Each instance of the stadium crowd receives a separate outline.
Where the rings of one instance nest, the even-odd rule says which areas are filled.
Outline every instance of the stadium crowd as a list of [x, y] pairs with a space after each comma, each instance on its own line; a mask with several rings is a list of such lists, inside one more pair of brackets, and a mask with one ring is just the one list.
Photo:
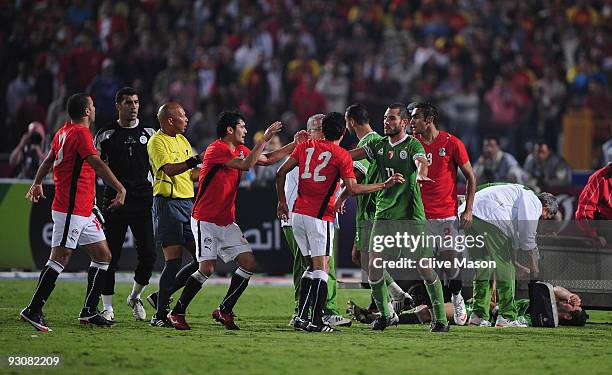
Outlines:
[[[304, 127], [308, 117], [319, 112], [344, 111], [349, 103], [360, 102], [369, 108], [375, 129], [379, 130], [387, 103], [425, 100], [437, 103], [442, 115], [441, 125], [464, 141], [471, 159], [478, 164], [499, 165], [502, 156], [487, 151], [488, 141], [509, 154], [508, 169], [520, 163], [525, 168], [517, 173], [516, 181], [541, 183], [545, 178], [555, 179], [555, 184], [568, 182], [567, 165], [555, 155], [561, 134], [562, 115], [570, 108], [589, 108], [597, 118], [612, 119], [612, 100], [610, 95], [612, 2], [596, 0], [520, 2], [477, 0], [377, 1], [344, 0], [340, 1], [183, 1], [42, 0], [36, 1], [0, 1], [0, 55], [4, 65], [0, 77], [0, 111], [5, 133], [0, 148], [6, 153], [16, 151], [4, 176], [21, 174], [22, 152], [35, 160], [67, 118], [64, 110], [67, 97], [74, 92], [87, 92], [93, 97], [99, 115], [93, 130], [116, 119], [114, 96], [119, 88], [130, 85], [140, 92], [142, 122], [154, 127], [156, 108], [172, 99], [182, 103], [192, 122], [186, 136], [198, 151], [213, 141], [215, 117], [222, 109], [237, 108], [247, 115], [252, 130], [261, 130], [270, 122], [281, 119], [289, 135]], [[602, 162], [611, 157], [612, 142], [607, 142], [601, 155]], [[535, 165], [549, 171], [529, 172]], [[482, 139], [485, 134], [496, 134], [496, 139]], [[550, 153], [555, 161], [545, 163]], [[532, 160], [523, 161], [533, 150]], [[545, 147], [540, 163], [537, 155]], [[495, 171], [483, 167], [483, 174]]]

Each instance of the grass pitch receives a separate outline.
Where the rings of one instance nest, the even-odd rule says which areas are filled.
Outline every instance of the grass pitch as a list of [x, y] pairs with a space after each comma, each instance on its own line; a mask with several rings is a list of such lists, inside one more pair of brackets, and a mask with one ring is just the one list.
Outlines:
[[[235, 309], [241, 331], [227, 331], [209, 316], [226, 292], [226, 285], [207, 285], [199, 294], [188, 310], [188, 320], [192, 327], [191, 332], [150, 327], [146, 322], [134, 322], [125, 301], [131, 285], [118, 282], [114, 313], [119, 323], [109, 329], [80, 327], [77, 320], [84, 294], [85, 284], [60, 280], [44, 311], [53, 333], [39, 333], [18, 318], [19, 310], [28, 303], [35, 286], [35, 281], [2, 280], [0, 285], [0, 355], [5, 363], [8, 355], [61, 355], [63, 363], [57, 368], [9, 368], [6, 363], [0, 364], [0, 373], [21, 374], [29, 373], [96, 374], [234, 374], [427, 374], [504, 374], [508, 373], [535, 374], [612, 374], [612, 325], [596, 323], [612, 322], [612, 313], [591, 311], [591, 323], [584, 328], [528, 329], [502, 329], [452, 326], [449, 334], [430, 334], [426, 326], [418, 325], [391, 327], [383, 332], [374, 332], [357, 323], [337, 334], [321, 334], [298, 332], [287, 326], [292, 310], [292, 289], [285, 287], [253, 286], [248, 288]], [[344, 306], [348, 298], [365, 305], [369, 300], [368, 290], [339, 290], [339, 305]], [[147, 314], [151, 315], [151, 308], [147, 305]]]

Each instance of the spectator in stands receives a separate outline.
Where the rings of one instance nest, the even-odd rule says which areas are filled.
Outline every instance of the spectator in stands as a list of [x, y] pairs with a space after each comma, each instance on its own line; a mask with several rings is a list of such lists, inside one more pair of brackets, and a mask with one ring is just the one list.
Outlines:
[[43, 123], [46, 119], [46, 110], [38, 102], [37, 92], [33, 89], [30, 89], [26, 96], [24, 101], [22, 102], [17, 111], [15, 117], [15, 128], [16, 134], [22, 134], [27, 131], [29, 124], [33, 122], [39, 122]]
[[[180, 101], [194, 120], [205, 112], [215, 113], [225, 108], [242, 108], [265, 123], [296, 109], [290, 98], [306, 74], [315, 82], [327, 74], [321, 66], [332, 55], [338, 67], [345, 66], [350, 88], [348, 101], [365, 103], [374, 119], [381, 119], [388, 102], [440, 99], [438, 105], [458, 134], [462, 130], [453, 124], [462, 104], [454, 103], [461, 80], [475, 84], [475, 91], [469, 91], [469, 118], [476, 119], [477, 129], [490, 125], [507, 152], [523, 157], [522, 140], [544, 137], [554, 145], [560, 132], [564, 98], [605, 118], [605, 96], [605, 90], [609, 90], [609, 62], [612, 58], [610, 23], [610, 3], [599, 1], [579, 2], [570, 6], [561, 2], [533, 2], [455, 1], [438, 7], [437, 2], [333, 2], [155, 1], [75, 0], [61, 2], [39, 1], [1, 1], [7, 19], [0, 49], [4, 69], [0, 73], [0, 92], [7, 95], [0, 107], [0, 118], [7, 118], [3, 131], [9, 135], [0, 145], [8, 153], [19, 141], [30, 119], [17, 132], [13, 125], [14, 115], [29, 90], [34, 87], [44, 111], [58, 95], [57, 88], [64, 86], [68, 94], [86, 89], [98, 74], [102, 61], [108, 57], [115, 62], [115, 72], [124, 83], [141, 91], [141, 114], [152, 118], [158, 105], [174, 97]], [[330, 108], [343, 107], [334, 92], [337, 87], [328, 83], [320, 89]], [[461, 134], [471, 154], [478, 154], [480, 140]], [[252, 97], [262, 86], [269, 86], [268, 96]], [[550, 65], [558, 68], [552, 81], [547, 76]], [[258, 65], [253, 55], [263, 55], [263, 63]], [[49, 133], [55, 122], [46, 121]], [[181, 71], [171, 71], [175, 61]], [[55, 103], [47, 112], [57, 113]], [[321, 107], [309, 113], [323, 112]], [[194, 83], [200, 88], [193, 93]]]
[[76, 47], [72, 49], [61, 65], [61, 70], [68, 92], [77, 92], [85, 91], [98, 73], [105, 56], [95, 48], [95, 43], [92, 36], [88, 31], [79, 35], [77, 38], [78, 43]]
[[524, 165], [524, 169], [528, 176], [527, 184], [532, 187], [536, 187], [542, 190], [549, 188], [565, 187], [571, 184], [572, 173], [571, 168], [567, 162], [563, 158], [552, 151], [550, 145], [545, 141], [537, 141], [533, 147], [533, 152], [527, 158]]
[[320, 112], [327, 113], [327, 104], [322, 94], [316, 90], [314, 86], [313, 77], [308, 73], [304, 73], [300, 84], [294, 90], [291, 97], [291, 107], [296, 114], [300, 123], [301, 124], [305, 124], [310, 116]]
[[350, 85], [350, 82], [346, 76], [347, 67], [337, 61], [335, 57], [331, 56], [324, 66], [316, 86], [317, 91], [321, 92], [325, 98], [328, 105], [328, 110], [342, 113], [346, 108]]
[[485, 93], [484, 100], [490, 112], [490, 120], [487, 129], [501, 135], [505, 142], [504, 144], [511, 150], [515, 150], [515, 143], [517, 139], [517, 128], [521, 120], [522, 109], [524, 104], [523, 97], [517, 90], [515, 86], [504, 76], [498, 76], [495, 80], [493, 87]]
[[43, 124], [39, 122], [32, 122], [28, 125], [27, 132], [22, 136], [18, 146], [10, 153], [9, 164], [13, 169], [13, 173], [16, 178], [29, 179], [34, 179], [41, 162], [46, 156], [47, 140], [45, 132], [45, 128]]
[[471, 156], [477, 155], [480, 150], [480, 137], [478, 133], [479, 127], [479, 112], [480, 100], [475, 82], [464, 80], [461, 85], [460, 91], [449, 99], [449, 105], [445, 114], [448, 116], [449, 124], [452, 132], [459, 137], [465, 145], [468, 152]]
[[559, 135], [558, 128], [561, 121], [561, 115], [563, 111], [566, 94], [566, 87], [560, 79], [556, 68], [551, 66], [544, 67], [544, 76], [535, 82], [535, 97], [537, 101], [536, 105], [538, 113], [540, 131], [539, 134], [550, 142], [556, 142]]
[[97, 110], [96, 123], [101, 125], [105, 125], [116, 120], [115, 95], [118, 90], [123, 86], [122, 82], [116, 77], [115, 73], [114, 62], [110, 59], [107, 58], [102, 62], [100, 74], [96, 76], [87, 90], [86, 93], [92, 97], [95, 106]]
[[6, 102], [9, 115], [14, 116], [30, 91], [34, 86], [35, 80], [31, 73], [24, 62], [20, 62], [18, 65], [18, 74], [8, 85], [6, 92]]
[[516, 159], [510, 154], [501, 150], [499, 138], [492, 136], [486, 136], [483, 141], [483, 153], [474, 165], [474, 170], [478, 184], [493, 182], [510, 182], [523, 184], [525, 173], [521, 168]]

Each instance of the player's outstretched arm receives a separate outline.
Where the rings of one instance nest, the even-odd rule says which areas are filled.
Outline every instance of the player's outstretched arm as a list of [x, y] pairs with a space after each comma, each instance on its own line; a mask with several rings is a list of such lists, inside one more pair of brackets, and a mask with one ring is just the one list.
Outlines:
[[267, 153], [260, 155], [257, 161], [257, 165], [261, 165], [265, 166], [273, 164], [280, 160], [284, 157], [290, 154], [294, 150], [296, 145], [304, 141], [308, 140], [308, 133], [304, 130], [299, 130], [294, 136], [294, 141], [284, 146], [277, 150]]
[[355, 160], [361, 160], [366, 158], [367, 156], [365, 149], [363, 147], [359, 147], [349, 151], [349, 153], [352, 159]]
[[404, 183], [404, 179], [402, 175], [398, 173], [395, 173], [384, 182], [383, 183], [365, 184], [358, 184], [355, 178], [343, 178], [344, 183], [350, 195], [356, 195], [367, 194], [377, 192], [381, 190], [389, 188], [393, 186], [398, 183]]
[[[193, 156], [182, 162], [176, 163], [169, 163], [165, 164], [160, 168], [164, 173], [170, 177], [180, 174], [191, 169], [197, 168], [195, 167], [202, 162], [202, 158], [200, 154], [198, 154]], [[198, 179], [193, 180], [193, 171], [191, 177], [194, 182]], [[199, 173], [197, 175], [199, 178]]]
[[51, 171], [55, 157], [53, 151], [51, 150], [42, 162], [38, 169], [33, 183], [26, 195], [26, 199], [27, 199], [34, 203], [38, 202], [40, 198], [46, 198], [42, 187], [42, 181], [47, 174]]
[[428, 170], [428, 164], [427, 160], [424, 156], [418, 155], [415, 159], [414, 161], [417, 168], [417, 174], [418, 172], [416, 179], [418, 181], [429, 181], [433, 182], [433, 180], [428, 177], [427, 178]]
[[466, 193], [466, 206], [465, 211], [461, 214], [460, 219], [460, 228], [469, 228], [472, 223], [472, 215], [473, 203], [476, 190], [476, 178], [470, 162], [469, 161], [459, 167], [466, 178], [467, 182]]
[[264, 136], [261, 140], [257, 142], [247, 157], [243, 159], [239, 158], [235, 158], [224, 164], [228, 167], [236, 169], [243, 171], [246, 171], [253, 167], [259, 160], [266, 145], [268, 141], [270, 141], [274, 135], [278, 133], [282, 128], [282, 124], [280, 121], [276, 121], [265, 130]]
[[98, 176], [108, 185], [117, 191], [117, 195], [111, 202], [108, 208], [112, 210], [113, 209], [124, 204], [126, 194], [126, 190], [119, 180], [118, 180], [110, 169], [102, 160], [97, 154], [91, 154], [85, 159], [95, 171]]
[[282, 164], [282, 165], [277, 172], [276, 177], [276, 186], [278, 201], [277, 214], [278, 218], [283, 220], [287, 220], [288, 216], [288, 207], [286, 199], [285, 190], [285, 183], [287, 174], [294, 168], [298, 165], [298, 161], [290, 157]]
[[[340, 193], [334, 205], [334, 212], [342, 214], [345, 212], [344, 204], [350, 195], [343, 182], [340, 187]], [[354, 172], [357, 182], [361, 183], [365, 176], [358, 168], [354, 168]]]

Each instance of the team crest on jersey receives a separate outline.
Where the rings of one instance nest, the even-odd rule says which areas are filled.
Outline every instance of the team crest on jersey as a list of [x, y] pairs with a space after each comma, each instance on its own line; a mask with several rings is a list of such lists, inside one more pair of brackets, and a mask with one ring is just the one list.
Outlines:
[[392, 159], [394, 154], [394, 151], [393, 150], [389, 150], [387, 155], [388, 159]]
[[244, 153], [243, 149], [242, 151], [241, 149], [239, 157], [240, 159], [244, 159], [245, 158]]
[[407, 151], [405, 150], [401, 150], [399, 154], [400, 159], [404, 160], [407, 159], [408, 155]]
[[446, 151], [444, 147], [441, 147], [439, 150], [439, 156], [443, 157], [446, 156]]
[[383, 155], [383, 149], [379, 149], [378, 154], [379, 155]]
[[139, 138], [140, 143], [144, 145], [145, 144], [147, 143], [147, 137], [143, 135]]

